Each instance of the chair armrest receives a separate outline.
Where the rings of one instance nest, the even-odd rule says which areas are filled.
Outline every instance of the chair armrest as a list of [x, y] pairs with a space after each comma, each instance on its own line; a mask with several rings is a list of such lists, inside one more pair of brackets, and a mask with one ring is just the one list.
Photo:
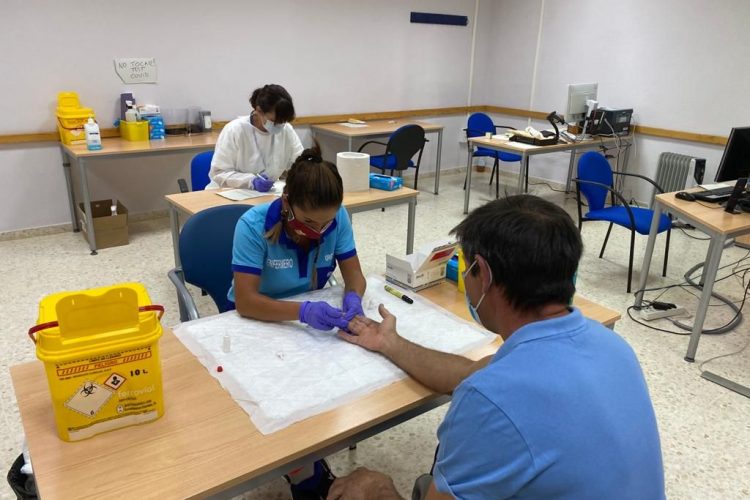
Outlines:
[[609, 186], [605, 184], [593, 181], [583, 180], [575, 178], [571, 180], [576, 183], [577, 189], [580, 190], [580, 184], [587, 184], [596, 186], [602, 188], [606, 189], [608, 191], [621, 202], [626, 209], [631, 223], [632, 228], [635, 228], [635, 222], [633, 213], [631, 208], [629, 204], [621, 194]]
[[498, 128], [503, 128], [513, 130], [517, 130], [515, 127], [503, 125], [495, 125], [495, 130], [497, 131]]
[[649, 178], [645, 176], [637, 174], [621, 172], [616, 171], [612, 171], [613, 174], [627, 176], [636, 177], [646, 181], [653, 185], [661, 195], [665, 191], [656, 182]]
[[180, 178], [177, 180], [180, 191], [180, 193], [184, 193], [189, 192], [189, 189], [186, 180], [182, 178]]
[[179, 268], [174, 268], [168, 272], [168, 277], [175, 287], [178, 295], [178, 300], [187, 314], [187, 318], [179, 318], [183, 321], [190, 321], [200, 318], [193, 298], [186, 286], [182, 278], [182, 270]]
[[370, 144], [376, 144], [384, 146], [388, 147], [387, 146], [387, 144], [379, 141], [373, 141], [375, 140], [371, 141], [368, 141], [361, 145], [357, 152], [361, 152], [365, 147], [366, 146]]

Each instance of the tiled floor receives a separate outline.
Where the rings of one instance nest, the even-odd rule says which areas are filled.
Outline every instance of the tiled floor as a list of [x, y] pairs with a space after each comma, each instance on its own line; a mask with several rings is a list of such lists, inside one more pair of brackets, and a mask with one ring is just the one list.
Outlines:
[[[635, 324], [624, 315], [633, 298], [625, 292], [628, 233], [614, 228], [604, 260], [597, 258], [606, 225], [592, 223], [584, 226], [583, 235], [586, 249], [577, 280], [580, 294], [622, 312], [624, 317], [615, 329], [635, 348], [646, 376], [658, 417], [662, 441], [668, 497], [673, 498], [725, 499], [750, 497], [750, 400], [706, 381], [699, 377], [699, 363], [689, 364], [683, 361], [688, 337], [657, 332]], [[38, 303], [43, 295], [56, 291], [87, 288], [132, 280], [145, 283], [153, 300], [168, 307], [164, 325], [174, 325], [178, 319], [175, 297], [165, 272], [174, 264], [167, 218], [131, 224], [131, 242], [128, 246], [104, 250], [96, 257], [89, 256], [80, 235], [69, 233], [0, 242], [0, 279], [5, 289], [0, 328], [0, 358], [4, 367], [35, 359], [32, 345], [24, 333], [35, 321]], [[442, 407], [360, 444], [356, 452], [343, 451], [330, 458], [335, 472], [343, 474], [360, 464], [392, 474], [401, 493], [409, 494], [414, 477], [430, 468], [436, 442], [435, 431], [446, 410]], [[384, 272], [385, 252], [403, 252], [405, 244], [406, 207], [355, 214], [354, 227], [359, 253], [366, 274]], [[444, 176], [439, 197], [423, 191], [417, 209], [416, 246], [444, 237], [463, 216], [463, 176]], [[650, 285], [678, 283], [689, 266], [704, 260], [708, 243], [689, 238], [678, 231], [673, 233], [668, 278], [660, 278], [656, 270], [660, 265], [664, 240], [658, 241]], [[2, 451], [0, 463], [5, 471], [20, 450], [22, 430], [8, 369], [0, 373]], [[703, 336], [696, 361], [740, 349], [750, 338], [746, 321], [734, 331], [725, 335]], [[741, 355], [717, 360], [707, 365], [712, 371], [750, 386], [750, 348]], [[245, 498], [289, 498], [286, 484], [281, 478], [245, 495]], [[474, 176], [473, 208], [489, 200], [488, 174]], [[662, 297], [694, 311], [698, 300], [679, 288]], [[742, 284], [734, 277], [719, 282], [716, 288], [735, 300], [742, 298]], [[723, 324], [731, 318], [727, 307], [710, 307], [708, 326]], [[563, 195], [537, 184], [531, 192], [562, 204]], [[731, 248], [724, 252], [723, 263], [735, 262], [748, 254], [746, 250]], [[636, 278], [647, 238], [638, 237], [636, 253]], [[0, 488], [1, 498], [13, 498], [4, 481]], [[576, 205], [568, 199], [564, 206], [573, 214]], [[655, 324], [664, 328], [675, 328], [663, 319]], [[211, 303], [204, 301], [201, 310], [211, 311]], [[728, 275], [731, 266], [721, 272]], [[750, 259], [739, 266], [750, 265]]]

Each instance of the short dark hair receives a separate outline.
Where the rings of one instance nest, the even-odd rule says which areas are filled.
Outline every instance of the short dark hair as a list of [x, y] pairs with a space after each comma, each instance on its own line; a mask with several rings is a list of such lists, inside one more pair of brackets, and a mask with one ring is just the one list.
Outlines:
[[265, 113], [269, 113], [275, 110], [276, 123], [283, 123], [292, 122], [295, 118], [295, 111], [292, 98], [285, 88], [280, 85], [274, 84], [269, 84], [259, 88], [255, 89], [250, 98], [250, 103], [253, 109], [259, 107]]
[[[517, 195], [493, 201], [472, 211], [451, 233], [456, 235], [468, 263], [473, 262], [477, 255], [481, 255], [489, 264], [495, 284], [501, 287], [506, 298], [514, 309], [525, 312], [534, 311], [545, 305], [556, 303], [569, 304], [575, 292], [574, 277], [584, 248], [579, 232], [570, 216], [560, 207], [539, 197], [528, 195]], [[471, 274], [477, 273], [476, 265]]]
[[319, 149], [311, 148], [303, 151], [301, 155], [294, 162], [287, 175], [285, 189], [289, 203], [305, 209], [313, 209], [335, 207], [341, 206], [343, 199], [343, 184], [342, 179], [335, 165], [321, 158]]

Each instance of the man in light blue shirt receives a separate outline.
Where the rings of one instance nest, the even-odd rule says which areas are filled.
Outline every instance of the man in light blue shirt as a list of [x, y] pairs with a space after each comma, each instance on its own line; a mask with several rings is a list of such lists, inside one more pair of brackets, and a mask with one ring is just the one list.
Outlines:
[[[452, 404], [438, 430], [439, 447], [432, 474], [418, 479], [412, 498], [511, 499], [664, 499], [664, 481], [659, 436], [654, 412], [642, 372], [632, 349], [621, 337], [568, 306], [575, 291], [573, 280], [582, 251], [581, 236], [570, 218], [561, 208], [534, 196], [523, 195], [497, 200], [475, 210], [454, 230], [463, 249], [468, 271], [464, 273], [467, 306], [474, 319], [506, 340], [496, 354], [475, 362], [460, 356], [432, 351], [409, 342], [396, 333], [396, 319], [381, 305], [382, 324], [359, 316], [349, 324], [352, 335], [340, 332], [343, 339], [381, 353], [432, 390], [453, 394]], [[360, 468], [348, 476], [335, 480], [328, 499], [369, 498], [400, 498], [388, 476]]]

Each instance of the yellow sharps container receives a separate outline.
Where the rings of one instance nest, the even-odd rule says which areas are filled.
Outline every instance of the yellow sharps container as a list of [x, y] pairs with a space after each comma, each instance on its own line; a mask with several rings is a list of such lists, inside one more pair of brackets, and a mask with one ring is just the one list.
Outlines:
[[162, 306], [152, 305], [144, 286], [137, 283], [122, 283], [114, 286], [49, 295], [40, 302], [38, 324], [29, 330], [29, 335], [36, 344], [36, 356], [44, 363], [59, 437], [66, 441], [79, 441], [103, 432], [152, 421], [163, 415], [162, 380], [158, 344], [162, 331], [160, 320], [164, 310]]

